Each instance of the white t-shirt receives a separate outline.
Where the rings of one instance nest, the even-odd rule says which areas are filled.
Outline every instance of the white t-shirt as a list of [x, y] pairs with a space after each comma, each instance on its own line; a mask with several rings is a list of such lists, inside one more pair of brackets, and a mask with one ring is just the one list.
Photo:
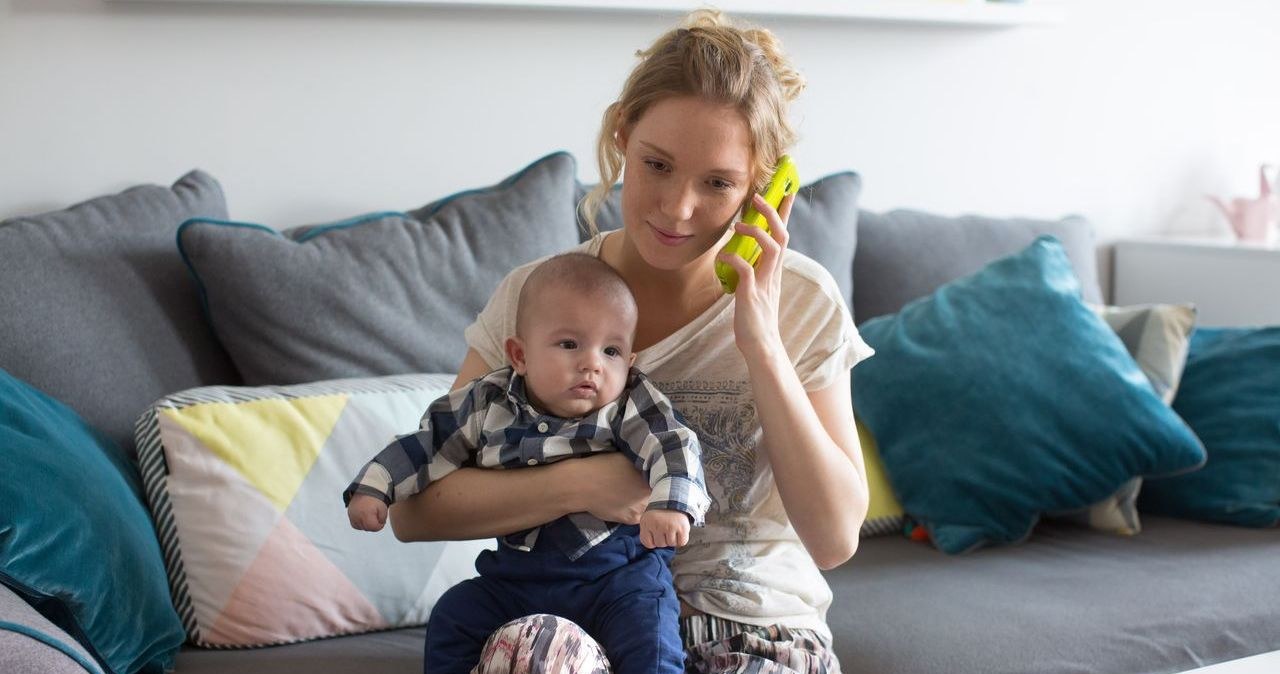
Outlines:
[[[831, 591], [788, 520], [769, 465], [756, 452], [762, 436], [745, 361], [734, 343], [734, 297], [726, 294], [701, 315], [668, 337], [638, 353], [635, 364], [666, 394], [699, 437], [711, 505], [704, 527], [692, 529], [689, 544], [677, 551], [671, 568], [680, 599], [705, 613], [744, 623], [811, 629], [831, 638], [824, 619], [832, 598]], [[783, 256], [782, 298], [779, 321], [783, 342], [807, 392], [849, 383], [847, 373], [856, 362], [874, 353], [858, 334], [833, 278], [825, 268], [803, 255], [788, 249]], [[538, 260], [515, 269], [503, 280], [475, 322], [465, 330], [466, 341], [493, 369], [507, 365], [503, 342], [514, 333], [518, 294]], [[575, 250], [598, 256], [606, 233], [579, 245]]]

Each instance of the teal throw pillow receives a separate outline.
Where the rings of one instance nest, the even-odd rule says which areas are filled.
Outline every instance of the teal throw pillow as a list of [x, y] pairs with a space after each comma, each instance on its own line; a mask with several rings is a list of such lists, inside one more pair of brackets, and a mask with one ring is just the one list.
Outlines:
[[1138, 504], [1142, 510], [1179, 517], [1266, 528], [1280, 524], [1280, 327], [1260, 328], [1200, 328], [1193, 334], [1183, 378], [1173, 406], [1204, 443], [1209, 458], [1202, 469], [1172, 478], [1147, 481]]
[[936, 547], [956, 554], [985, 545], [1017, 542], [1028, 536], [1042, 513], [1087, 507], [1113, 494], [1134, 477], [1169, 474], [1192, 469], [1204, 462], [1204, 449], [1193, 433], [1156, 393], [1119, 338], [1081, 299], [1081, 288], [1060, 242], [1043, 236], [1020, 253], [995, 261], [972, 275], [951, 282], [905, 306], [899, 313], [870, 320], [858, 329], [878, 355], [859, 365], [852, 378], [856, 413], [877, 438], [888, 477], [907, 514], [925, 526]]
[[174, 656], [184, 640], [184, 631], [172, 605], [160, 548], [134, 476], [112, 460], [120, 451], [69, 408], [0, 369], [0, 492], [5, 514], [0, 527], [0, 580], [86, 648], [108, 672], [160, 672], [173, 667]]

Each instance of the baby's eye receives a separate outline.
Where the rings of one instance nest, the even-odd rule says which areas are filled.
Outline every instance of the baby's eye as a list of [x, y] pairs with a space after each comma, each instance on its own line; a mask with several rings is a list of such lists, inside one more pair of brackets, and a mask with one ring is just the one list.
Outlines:
[[605, 352], [607, 356], [614, 357], [620, 357], [622, 352], [618, 347], [611, 347], [606, 347]]
[[656, 159], [645, 159], [644, 163], [653, 170], [659, 172], [665, 172], [670, 168], [666, 163]]
[[576, 341], [572, 340], [562, 340], [557, 343], [557, 346], [563, 349], [569, 350], [576, 349], [577, 345]]

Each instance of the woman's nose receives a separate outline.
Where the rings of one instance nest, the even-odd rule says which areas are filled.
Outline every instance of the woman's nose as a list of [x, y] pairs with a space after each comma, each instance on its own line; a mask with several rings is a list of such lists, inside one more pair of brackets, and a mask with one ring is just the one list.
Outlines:
[[697, 194], [695, 184], [685, 181], [672, 183], [667, 189], [663, 196], [662, 211], [665, 216], [674, 221], [686, 221], [691, 219], [695, 210]]

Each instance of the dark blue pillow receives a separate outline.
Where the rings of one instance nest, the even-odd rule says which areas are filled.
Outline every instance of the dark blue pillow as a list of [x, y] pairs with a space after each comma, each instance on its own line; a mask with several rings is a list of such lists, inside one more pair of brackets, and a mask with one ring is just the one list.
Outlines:
[[1201, 470], [1172, 478], [1148, 481], [1140, 494], [1139, 509], [1173, 516], [1259, 527], [1280, 525], [1280, 327], [1200, 329], [1192, 336], [1188, 358], [1174, 408], [1199, 436], [1206, 448], [1209, 459]]
[[877, 354], [857, 367], [852, 377], [855, 409], [878, 441], [886, 472], [907, 513], [925, 526], [937, 548], [952, 553], [1025, 539], [1043, 512], [1084, 508], [1110, 495], [1135, 476], [1169, 474], [1191, 469], [1205, 461], [1203, 447], [1188, 427], [1158, 396], [1114, 332], [1081, 301], [1081, 286], [1059, 241], [1043, 236], [1022, 252], [1002, 259], [905, 306], [900, 313], [869, 320], [858, 329]]
[[5, 512], [0, 528], [0, 580], [52, 621], [83, 644], [106, 670], [119, 673], [160, 672], [173, 667], [173, 658], [184, 639], [184, 631], [171, 602], [161, 552], [134, 475], [112, 461], [120, 451], [69, 408], [0, 369], [0, 476], [0, 499]]

